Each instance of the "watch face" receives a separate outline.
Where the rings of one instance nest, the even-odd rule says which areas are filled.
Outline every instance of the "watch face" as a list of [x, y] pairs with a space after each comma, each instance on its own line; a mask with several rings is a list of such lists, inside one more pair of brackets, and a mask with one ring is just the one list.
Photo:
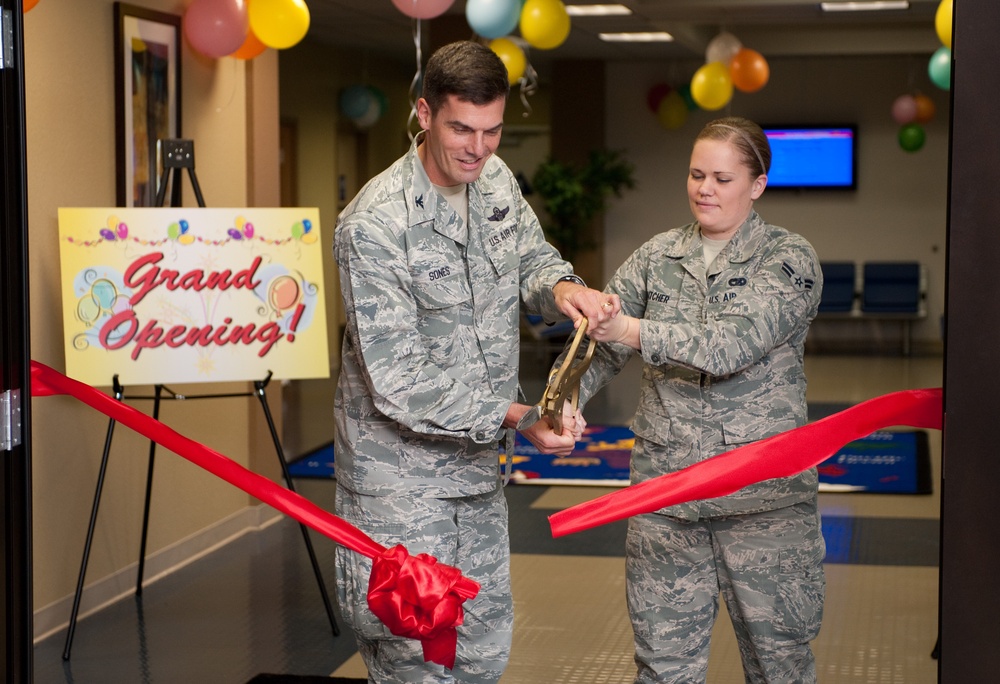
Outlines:
[[536, 405], [529, 410], [528, 412], [524, 414], [517, 424], [517, 430], [524, 430], [531, 427], [533, 425], [541, 418], [542, 412], [542, 406]]

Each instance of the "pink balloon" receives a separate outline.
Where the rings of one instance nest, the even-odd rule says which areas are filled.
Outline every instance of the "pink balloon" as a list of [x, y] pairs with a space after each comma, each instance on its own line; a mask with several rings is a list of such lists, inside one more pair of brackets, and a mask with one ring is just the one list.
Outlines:
[[895, 99], [892, 106], [892, 115], [895, 121], [900, 124], [908, 124], [915, 120], [917, 113], [917, 104], [915, 99], [912, 95], [904, 94]]
[[439, 16], [447, 11], [455, 1], [453, 0], [391, 0], [398, 10], [407, 16], [418, 19], [430, 19]]
[[116, 231], [118, 237], [122, 239], [126, 238], [128, 234], [128, 227], [124, 222], [120, 222], [117, 226]]
[[243, 45], [249, 29], [249, 20], [245, 0], [195, 0], [184, 13], [183, 26], [185, 35], [192, 48], [199, 53], [210, 58], [219, 58], [233, 53]]

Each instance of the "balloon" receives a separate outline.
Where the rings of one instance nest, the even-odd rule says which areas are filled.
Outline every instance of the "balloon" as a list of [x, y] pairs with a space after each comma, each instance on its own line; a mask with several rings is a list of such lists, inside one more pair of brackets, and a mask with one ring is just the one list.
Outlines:
[[392, 0], [393, 4], [405, 15], [416, 19], [430, 19], [439, 16], [448, 10], [455, 0]]
[[241, 232], [234, 228], [228, 228], [227, 232], [230, 238], [236, 240], [242, 240], [243, 236]]
[[341, 113], [348, 118], [353, 119], [357, 119], [364, 116], [368, 113], [370, 106], [374, 101], [377, 106], [377, 102], [371, 91], [367, 87], [360, 85], [352, 85], [345, 89], [340, 95], [339, 102]]
[[916, 108], [915, 121], [919, 123], [928, 123], [933, 119], [936, 109], [933, 101], [925, 95], [917, 93], [914, 97]]
[[352, 121], [358, 128], [365, 129], [370, 127], [376, 123], [380, 116], [380, 107], [377, 99], [369, 92], [369, 102], [366, 110], [360, 117], [352, 117]]
[[184, 13], [183, 20], [184, 33], [190, 45], [196, 52], [211, 58], [219, 58], [230, 54], [240, 48], [246, 38], [249, 24], [245, 0], [194, 0]]
[[31, 10], [34, 6], [38, 4], [39, 0], [24, 0], [23, 5], [23, 13], [26, 13]]
[[114, 232], [106, 228], [102, 228], [99, 232], [102, 237], [107, 240], [115, 240], [116, 236]]
[[180, 228], [177, 223], [171, 223], [167, 229], [167, 234], [169, 239], [176, 240], [181, 235]]
[[491, 41], [489, 45], [492, 51], [497, 54], [507, 69], [509, 82], [513, 85], [521, 79], [525, 71], [527, 64], [527, 60], [522, 48], [513, 41], [507, 38], [498, 38]]
[[665, 83], [659, 83], [652, 86], [647, 93], [647, 105], [652, 112], [657, 113], [661, 103], [666, 96], [671, 92], [671, 87]]
[[743, 47], [741, 41], [734, 35], [728, 32], [721, 32], [709, 42], [706, 51], [706, 63], [720, 62], [727, 66], [732, 59], [739, 51]]
[[522, 10], [520, 18], [520, 31], [522, 36], [531, 46], [541, 49], [553, 49], [562, 44], [568, 36], [571, 28], [570, 19], [565, 7], [561, 0], [527, 0]]
[[748, 48], [741, 48], [732, 58], [729, 63], [730, 76], [734, 87], [741, 91], [749, 93], [756, 92], [765, 86], [769, 79], [769, 65], [763, 56], [758, 52]]
[[690, 82], [681, 86], [677, 89], [679, 93], [684, 100], [687, 107], [688, 111], [694, 111], [699, 109], [698, 105], [691, 94], [691, 87]]
[[117, 225], [116, 230], [116, 234], [118, 238], [123, 239], [127, 237], [128, 233], [128, 229], [127, 225], [123, 222], [122, 222]]
[[518, 24], [521, 12], [521, 5], [519, 0], [468, 0], [465, 11], [467, 20], [471, 28], [482, 37], [489, 39], [499, 38], [512, 32]]
[[242, 234], [247, 238], [252, 238], [254, 234], [254, 228], [253, 224], [248, 222], [242, 226]]
[[930, 60], [928, 66], [928, 71], [930, 79], [935, 85], [944, 90], [950, 90], [951, 72], [951, 65], [952, 57], [950, 48], [942, 46], [935, 51]]
[[180, 230], [182, 235], [187, 233], [189, 229], [189, 225], [188, 221], [184, 220], [179, 221]]
[[915, 98], [908, 94], [897, 96], [892, 105], [892, 115], [895, 121], [900, 124], [908, 124], [915, 120], [917, 113], [917, 104]]
[[246, 38], [241, 46], [234, 52], [230, 56], [240, 59], [246, 60], [250, 60], [263, 53], [268, 47], [254, 34], [252, 30], [248, 28]]
[[305, 36], [309, 28], [310, 16], [308, 8], [303, 0], [251, 0], [248, 10], [250, 28], [263, 44], [271, 48], [282, 49], [295, 45]]
[[697, 70], [692, 78], [691, 85], [691, 93], [694, 100], [703, 110], [717, 110], [725, 106], [731, 99], [733, 92], [733, 87], [729, 71], [722, 62], [715, 61], [704, 65]]
[[953, 4], [953, 0], [941, 0], [936, 12], [935, 19], [935, 26], [936, 32], [942, 44], [949, 49], [952, 47]]
[[925, 134], [924, 130], [920, 125], [911, 123], [900, 128], [898, 135], [898, 141], [901, 148], [906, 151], [910, 152], [914, 152], [920, 149], [923, 145], [925, 141]]
[[674, 130], [680, 128], [686, 121], [688, 111], [687, 106], [682, 96], [677, 91], [672, 91], [665, 96], [659, 104], [657, 113], [658, 119], [661, 125], [668, 130]]

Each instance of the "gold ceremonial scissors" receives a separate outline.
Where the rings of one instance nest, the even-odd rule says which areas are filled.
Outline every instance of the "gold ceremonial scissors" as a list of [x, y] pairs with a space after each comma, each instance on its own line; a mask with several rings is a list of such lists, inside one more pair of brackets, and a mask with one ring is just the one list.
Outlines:
[[578, 405], [580, 380], [590, 365], [596, 345], [596, 340], [590, 339], [586, 354], [577, 362], [576, 354], [586, 333], [588, 322], [587, 317], [582, 317], [571, 345], [559, 369], [552, 375], [540, 401], [520, 419], [517, 425], [519, 431], [530, 427], [543, 417], [547, 417], [557, 435], [562, 433], [563, 409], [568, 400], [575, 412]]

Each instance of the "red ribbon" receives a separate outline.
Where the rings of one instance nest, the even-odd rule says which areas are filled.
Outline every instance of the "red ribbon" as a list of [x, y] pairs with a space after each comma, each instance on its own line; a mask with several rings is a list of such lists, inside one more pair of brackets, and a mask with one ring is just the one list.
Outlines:
[[[395, 635], [419, 638], [423, 642], [425, 658], [450, 668], [454, 665], [456, 638], [455, 627], [463, 622], [462, 602], [478, 595], [480, 585], [472, 579], [464, 577], [458, 569], [437, 562], [434, 557], [424, 554], [409, 558], [403, 546], [388, 550], [356, 528], [301, 496], [246, 468], [217, 452], [178, 433], [157, 420], [87, 385], [72, 379], [39, 362], [31, 361], [31, 392], [33, 396], [70, 395], [300, 522], [323, 534], [339, 544], [374, 560], [369, 590], [369, 603], [374, 593], [382, 613], [375, 612]], [[402, 552], [406, 562], [395, 562]], [[399, 606], [399, 614], [390, 610], [390, 606]]]
[[437, 563], [435, 557], [425, 554], [411, 557], [403, 546], [399, 545], [388, 550], [374, 561], [369, 583], [368, 603], [372, 612], [388, 625], [394, 634], [421, 640], [425, 660], [439, 663], [450, 669], [454, 664], [457, 639], [456, 626], [463, 623], [462, 601], [475, 596], [475, 591], [470, 595], [460, 583], [462, 574], [455, 568]]
[[896, 392], [871, 399], [825, 418], [710, 458], [676, 472], [666, 474], [558, 512], [549, 517], [553, 537], [559, 537], [632, 516], [652, 512], [668, 506], [727, 495], [751, 484], [774, 478], [788, 477], [818, 465], [838, 451], [843, 445], [889, 426], [904, 425], [914, 427], [941, 429], [943, 421], [942, 389], [936, 388]]

